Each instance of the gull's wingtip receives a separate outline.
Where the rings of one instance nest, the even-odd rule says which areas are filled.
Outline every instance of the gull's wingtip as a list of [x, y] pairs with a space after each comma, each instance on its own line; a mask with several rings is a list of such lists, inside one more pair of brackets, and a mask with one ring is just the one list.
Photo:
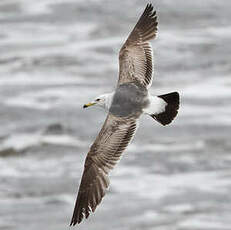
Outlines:
[[69, 227], [71, 227], [75, 225], [76, 223], [73, 222], [73, 220], [71, 220], [71, 224], [70, 222]]
[[150, 1], [148, 4], [147, 2], [146, 8], [150, 8], [148, 9], [153, 10], [153, 8], [154, 8], [152, 3]]

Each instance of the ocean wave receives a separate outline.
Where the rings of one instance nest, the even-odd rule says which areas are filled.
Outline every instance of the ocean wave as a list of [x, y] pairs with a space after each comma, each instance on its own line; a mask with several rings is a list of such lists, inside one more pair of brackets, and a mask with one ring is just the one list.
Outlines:
[[42, 145], [45, 144], [61, 146], [80, 147], [84, 147], [89, 144], [88, 143], [83, 141], [81, 141], [77, 138], [66, 134], [57, 134], [59, 135], [52, 134], [48, 134], [36, 133], [32, 134], [28, 133], [22, 133], [18, 134], [15, 134], [10, 136], [6, 138], [1, 142], [0, 143], [0, 155], [5, 155], [5, 157], [8, 153], [10, 155], [14, 155], [17, 153], [21, 153], [28, 150], [29, 148]]
[[[2, 103], [8, 106], [15, 107], [20, 107], [36, 109], [41, 110], [46, 110], [51, 109], [55, 107], [60, 108], [63, 106], [66, 107], [71, 106], [75, 107], [77, 106], [81, 106], [86, 103], [87, 100], [92, 100], [98, 95], [105, 91], [105, 87], [99, 87], [93, 91], [89, 91], [89, 84], [87, 88], [83, 86], [77, 90], [77, 87], [70, 85], [65, 85], [65, 88], [62, 84], [70, 84], [69, 81], [65, 83], [65, 81], [60, 80], [60, 86], [53, 87], [46, 89], [39, 90], [35, 90], [23, 93], [3, 99]], [[44, 82], [38, 82], [41, 83], [48, 84]], [[93, 81], [91, 85], [94, 85]], [[76, 81], [79, 82], [79, 80]], [[48, 85], [49, 86], [49, 81]]]
[[124, 167], [122, 172], [116, 172], [113, 176], [113, 181], [114, 185], [120, 189], [120, 192], [129, 193], [134, 193], [141, 197], [157, 201], [165, 198], [169, 196], [174, 196], [181, 195], [189, 189], [192, 189], [198, 192], [221, 194], [225, 194], [228, 190], [231, 183], [227, 177], [227, 172], [230, 176], [231, 171], [229, 169], [225, 170], [222, 170], [218, 172], [214, 171], [202, 172], [197, 172], [183, 173], [170, 175], [156, 174], [152, 175], [145, 171], [139, 168], [131, 167], [127, 166], [126, 169]]
[[185, 140], [184, 143], [162, 143], [164, 144], [157, 143], [141, 145], [134, 144], [134, 143], [129, 146], [128, 149], [129, 152], [141, 152], [139, 153], [148, 152], [175, 152], [173, 151], [179, 152], [193, 150], [193, 151], [197, 150], [201, 150], [205, 148], [205, 144], [203, 140], [194, 141], [191, 140], [187, 143]]

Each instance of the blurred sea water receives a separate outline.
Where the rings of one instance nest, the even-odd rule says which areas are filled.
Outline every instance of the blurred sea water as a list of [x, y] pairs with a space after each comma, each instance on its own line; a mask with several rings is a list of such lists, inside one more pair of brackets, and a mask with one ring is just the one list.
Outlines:
[[[135, 0], [114, 1], [98, 0], [0, 0], [0, 7], [0, 190], [0, 230], [7, 230], [59, 230], [68, 229], [83, 168], [84, 160], [90, 146], [101, 127], [106, 116], [104, 112], [95, 108], [82, 111], [82, 105], [103, 92], [111, 92], [115, 87], [118, 75], [118, 51], [148, 2]], [[155, 58], [155, 74], [151, 93], [157, 95], [179, 90], [181, 97], [181, 105], [177, 119], [169, 126], [163, 127], [156, 123], [149, 117], [142, 116], [137, 134], [118, 165], [111, 174], [111, 184], [110, 189], [95, 213], [80, 225], [78, 229], [163, 230], [231, 230], [231, 220], [231, 139], [231, 68], [230, 61], [231, 45], [231, 1], [197, 0], [192, 1], [174, 0], [157, 0], [153, 2], [157, 10], [159, 21], [159, 31], [158, 38], [152, 42]]]

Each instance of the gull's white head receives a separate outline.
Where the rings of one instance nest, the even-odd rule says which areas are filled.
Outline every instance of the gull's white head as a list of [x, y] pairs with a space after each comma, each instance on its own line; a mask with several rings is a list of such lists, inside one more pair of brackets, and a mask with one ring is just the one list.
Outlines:
[[114, 93], [107, 93], [109, 94], [104, 94], [97, 97], [91, 102], [86, 104], [84, 104], [83, 108], [87, 108], [87, 107], [95, 105], [100, 107], [106, 110], [109, 110], [110, 106], [111, 106], [112, 100]]

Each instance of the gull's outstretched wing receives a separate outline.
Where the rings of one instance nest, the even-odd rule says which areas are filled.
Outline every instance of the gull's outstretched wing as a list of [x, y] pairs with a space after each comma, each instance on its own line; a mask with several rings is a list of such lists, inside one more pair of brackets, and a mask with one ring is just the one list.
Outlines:
[[132, 138], [135, 132], [137, 124], [136, 118], [132, 117], [117, 117], [109, 113], [105, 122], [102, 128], [93, 145], [92, 145], [85, 161], [84, 169], [76, 202], [72, 219], [70, 225], [74, 225], [81, 222], [84, 216], [88, 218], [90, 212], [94, 212], [97, 206], [101, 201], [109, 184], [109, 180], [108, 176], [109, 172], [113, 168], [120, 158], [122, 153], [125, 149]]
[[148, 88], [152, 82], [152, 72], [153, 68], [152, 55], [152, 49], [151, 45], [148, 41], [155, 38], [157, 34], [157, 27], [158, 23], [157, 20], [156, 11], [153, 11], [153, 6], [150, 4], [148, 4], [145, 9], [142, 15], [126, 41], [122, 47], [119, 54], [119, 79], [118, 84], [129, 82], [138, 82], [142, 85]]

